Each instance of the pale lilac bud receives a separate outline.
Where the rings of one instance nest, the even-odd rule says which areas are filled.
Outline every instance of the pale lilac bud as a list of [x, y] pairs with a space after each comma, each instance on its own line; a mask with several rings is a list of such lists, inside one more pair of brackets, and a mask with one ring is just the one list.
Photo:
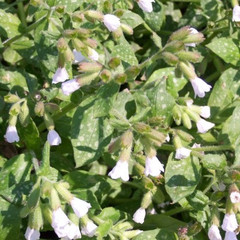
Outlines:
[[186, 158], [190, 156], [191, 150], [188, 149], [184, 147], [180, 147], [182, 148], [178, 148], [176, 151], [175, 158], [178, 159], [182, 159]]
[[24, 237], [25, 235], [26, 240], [36, 240], [40, 239], [40, 232], [37, 230], [33, 229], [29, 227], [27, 227], [26, 231]]
[[152, 157], [153, 158], [148, 157], [146, 158], [145, 169], [144, 173], [146, 176], [150, 175], [156, 177], [160, 175], [161, 171], [164, 172], [164, 168], [162, 163], [160, 162], [156, 156]]
[[89, 237], [93, 237], [97, 229], [97, 227], [90, 219], [85, 226], [81, 228], [81, 230], [82, 234], [87, 236]]
[[205, 92], [209, 92], [212, 87], [212, 86], [209, 85], [204, 81], [200, 78], [196, 77], [194, 79], [190, 79], [190, 81], [194, 90], [195, 96], [195, 97], [197, 96], [201, 98], [203, 98], [205, 96]]
[[71, 207], [72, 207], [75, 214], [80, 218], [84, 216], [88, 211], [90, 207], [91, 209], [91, 204], [90, 204], [87, 202], [82, 200], [75, 197], [70, 201]]
[[54, 130], [50, 130], [48, 133], [47, 138], [48, 141], [51, 146], [55, 146], [61, 144], [61, 139], [58, 133]]
[[236, 22], [240, 22], [240, 6], [236, 5], [237, 6], [234, 6], [233, 10], [232, 21]]
[[220, 234], [219, 228], [215, 225], [213, 224], [209, 229], [208, 234], [209, 240], [222, 240], [222, 238]]
[[[190, 29], [190, 34], [195, 34], [199, 32], [194, 28], [190, 28], [189, 31]], [[196, 43], [185, 43], [185, 46], [192, 47], [196, 47]]]
[[231, 232], [234, 232], [238, 227], [238, 223], [236, 217], [236, 215], [234, 213], [230, 214], [226, 213], [224, 217], [222, 226], [221, 226], [224, 231], [229, 232], [227, 231]]
[[232, 191], [234, 192], [231, 192], [230, 197], [232, 203], [240, 203], [240, 193], [236, 191]]
[[123, 160], [119, 160], [119, 162], [118, 160], [115, 166], [108, 174], [112, 179], [116, 179], [120, 178], [124, 181], [128, 181], [129, 179], [128, 162]]
[[63, 92], [63, 94], [68, 96], [72, 93], [80, 88], [80, 85], [76, 79], [72, 79], [68, 81], [67, 81], [63, 83], [62, 82], [61, 88]]
[[152, 3], [156, 1], [154, 0], [138, 0], [137, 2], [139, 6], [143, 11], [148, 12], [149, 12], [149, 13], [153, 11], [153, 8]]
[[199, 119], [201, 120], [198, 120], [196, 124], [197, 124], [197, 128], [199, 133], [205, 133], [209, 130], [215, 126], [215, 124], [207, 121], [203, 119]]
[[52, 83], [55, 84], [62, 82], [63, 82], [68, 79], [69, 79], [69, 76], [65, 68], [64, 67], [62, 68], [59, 67], [56, 71], [54, 75], [53, 74], [53, 78]]
[[17, 131], [16, 126], [13, 126], [9, 125], [6, 131], [6, 134], [4, 136], [7, 142], [11, 143], [15, 142], [19, 142], [19, 137]]
[[104, 15], [104, 17], [103, 22], [106, 27], [107, 27], [110, 32], [113, 32], [117, 30], [120, 26], [120, 19], [114, 15], [110, 14], [108, 14]]
[[209, 118], [210, 116], [210, 107], [208, 106], [204, 106], [200, 107], [201, 109], [200, 116], [202, 116], [204, 118]]
[[143, 208], [139, 208], [134, 214], [133, 216], [133, 220], [137, 223], [139, 223], [143, 224], [144, 222], [144, 221], [146, 214], [146, 210]]

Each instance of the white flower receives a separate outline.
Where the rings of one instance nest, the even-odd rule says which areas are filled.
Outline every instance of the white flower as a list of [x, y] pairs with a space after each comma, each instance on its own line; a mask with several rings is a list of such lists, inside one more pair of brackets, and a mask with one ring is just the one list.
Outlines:
[[238, 240], [235, 232], [226, 232], [224, 240]]
[[90, 204], [87, 202], [82, 200], [75, 197], [72, 197], [74, 198], [70, 201], [71, 207], [72, 207], [74, 212], [79, 218], [83, 217], [87, 213], [89, 208], [91, 208], [91, 204]]
[[144, 222], [144, 221], [146, 214], [146, 210], [143, 208], [139, 208], [134, 214], [133, 216], [133, 220], [137, 223], [139, 223], [143, 224]]
[[116, 164], [114, 168], [110, 171], [108, 175], [113, 179], [117, 179], [120, 178], [124, 181], [128, 181], [129, 179], [128, 163], [127, 161], [119, 160]]
[[199, 108], [201, 109], [200, 116], [202, 116], [204, 118], [209, 118], [210, 116], [210, 107], [208, 106], [203, 106]]
[[97, 53], [94, 49], [90, 49], [88, 57], [92, 60], [94, 61], [98, 61], [99, 57], [98, 51]]
[[234, 213], [230, 214], [226, 213], [224, 217], [222, 226], [221, 226], [223, 230], [227, 232], [230, 231], [228, 232], [233, 232], [237, 229], [238, 225], [236, 217]]
[[145, 169], [144, 173], [146, 176], [150, 175], [155, 177], [160, 175], [161, 171], [164, 172], [163, 164], [160, 162], [156, 156], [152, 157], [153, 158], [148, 157], [146, 158]]
[[240, 201], [240, 193], [236, 191], [232, 191], [234, 192], [231, 192], [230, 197], [232, 203], [239, 203]]
[[182, 148], [178, 148], [176, 151], [175, 158], [178, 159], [182, 159], [186, 158], [190, 156], [191, 150], [188, 149], [184, 147], [180, 147]]
[[104, 14], [103, 22], [106, 27], [107, 27], [110, 32], [113, 32], [117, 30], [120, 26], [120, 19], [114, 15], [110, 14], [106, 14], [105, 16]]
[[62, 82], [61, 88], [63, 92], [63, 94], [68, 96], [72, 93], [80, 88], [80, 84], [78, 83], [76, 79], [72, 79], [68, 81], [67, 81], [63, 83]]
[[74, 59], [74, 63], [78, 63], [83, 61], [87, 59], [82, 55], [83, 54], [75, 49], [73, 49]]
[[6, 131], [6, 134], [4, 136], [7, 142], [11, 143], [16, 142], [20, 141], [19, 140], [19, 137], [17, 131], [16, 126], [13, 126], [9, 125]]
[[223, 192], [224, 190], [225, 192], [226, 186], [223, 182], [219, 182], [219, 184], [214, 184], [212, 187], [212, 188], [214, 192], [219, 191]]
[[88, 221], [86, 226], [82, 227], [81, 230], [82, 234], [87, 236], [89, 237], [93, 237], [97, 229], [97, 227], [91, 220], [89, 221]]
[[155, 0], [140, 0], [137, 2], [139, 6], [143, 11], [147, 12], [151, 12], [153, 11], [152, 2], [155, 2]]
[[203, 119], [199, 119], [201, 120], [198, 120], [196, 124], [197, 126], [198, 132], [201, 133], [205, 133], [209, 130], [215, 126], [215, 124], [207, 121]]
[[232, 21], [236, 22], [240, 22], [240, 6], [234, 6], [233, 10]]
[[52, 216], [52, 222], [51, 226], [53, 227], [55, 232], [58, 236], [59, 237], [66, 237], [68, 233], [70, 221], [66, 215], [60, 207], [58, 209], [53, 211]]
[[191, 83], [194, 90], [195, 96], [195, 97], [198, 96], [198, 97], [203, 98], [205, 96], [205, 92], [209, 92], [212, 87], [213, 86], [208, 85], [206, 82], [201, 79], [202, 78], [195, 77], [195, 78], [190, 80]]
[[56, 71], [54, 75], [53, 74], [53, 78], [52, 83], [55, 84], [60, 83], [58, 82], [63, 82], [68, 79], [69, 79], [69, 76], [65, 68], [64, 67], [62, 68], [59, 67]]
[[[199, 32], [194, 28], [190, 28], [189, 31], [190, 29], [190, 34], [195, 34]], [[186, 43], [185, 46], [192, 47], [196, 47], [196, 43]]]
[[219, 228], [215, 225], [213, 224], [209, 229], [208, 234], [209, 240], [222, 240], [222, 238], [220, 234]]
[[72, 222], [71, 221], [68, 225], [68, 232], [66, 236], [68, 239], [76, 239], [81, 238], [81, 235], [80, 230], [78, 226]]
[[40, 232], [38, 230], [32, 229], [29, 227], [27, 227], [26, 231], [24, 237], [25, 235], [26, 240], [36, 240], [40, 239]]
[[54, 130], [50, 130], [48, 133], [47, 138], [48, 141], [51, 146], [55, 146], [61, 144], [61, 139], [58, 133]]

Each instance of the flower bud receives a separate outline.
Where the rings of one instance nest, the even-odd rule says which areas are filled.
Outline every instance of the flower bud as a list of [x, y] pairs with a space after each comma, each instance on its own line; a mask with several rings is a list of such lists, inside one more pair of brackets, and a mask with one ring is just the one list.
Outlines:
[[173, 108], [172, 112], [173, 114], [173, 118], [177, 125], [180, 125], [182, 120], [182, 113], [181, 108], [177, 105], [176, 104]]
[[93, 73], [87, 73], [83, 74], [78, 78], [76, 80], [80, 86], [81, 87], [87, 85], [89, 85], [97, 76], [98, 78], [99, 72], [95, 72]]
[[131, 147], [132, 146], [133, 138], [133, 134], [131, 130], [129, 130], [125, 132], [121, 137], [121, 144], [123, 148]]
[[38, 204], [39, 203], [40, 195], [40, 180], [39, 178], [37, 182], [34, 186], [33, 189], [30, 194], [27, 202], [27, 208], [30, 210], [34, 209]]
[[185, 44], [198, 43], [200, 43], [204, 41], [205, 39], [203, 34], [199, 32], [197, 33], [191, 34], [186, 37], [183, 41]]
[[145, 136], [157, 146], [160, 147], [162, 144], [163, 143], [165, 142], [166, 136], [166, 135], [161, 132], [158, 131], [154, 129], [151, 129], [150, 132], [148, 132], [144, 133]]
[[79, 64], [78, 69], [79, 72], [96, 72], [101, 70], [102, 69], [102, 65], [100, 63], [94, 62], [83, 62]]
[[73, 21], [77, 22], [82, 23], [84, 19], [84, 15], [81, 11], [77, 11], [73, 13], [72, 16]]
[[183, 50], [184, 46], [183, 42], [177, 41], [172, 41], [168, 43], [164, 46], [164, 51], [170, 52], [174, 53], [179, 51], [182, 50]]
[[104, 18], [103, 14], [101, 12], [92, 10], [89, 10], [84, 13], [84, 14], [87, 19], [92, 22], [93, 21], [95, 20], [102, 21]]
[[189, 79], [193, 79], [197, 77], [193, 66], [189, 63], [180, 62], [178, 65], [181, 70], [185, 76], [185, 77]]
[[112, 32], [113, 36], [113, 37], [117, 42], [118, 40], [123, 34], [123, 32], [121, 28], [119, 26], [119, 28]]
[[15, 103], [19, 101], [20, 99], [17, 95], [9, 93], [7, 94], [9, 95], [4, 96], [4, 101], [7, 103]]
[[176, 54], [180, 60], [185, 61], [189, 61], [194, 63], [198, 63], [201, 59], [201, 55], [197, 52], [190, 52], [184, 51], [180, 51], [176, 53]]
[[57, 210], [61, 205], [61, 204], [58, 193], [57, 192], [55, 189], [55, 188], [52, 187], [50, 194], [50, 203], [51, 207], [53, 210]]
[[172, 33], [169, 39], [173, 41], [176, 40], [180, 41], [186, 38], [190, 33], [190, 28], [189, 26], [185, 26], [180, 29]]
[[58, 14], [63, 14], [65, 10], [65, 6], [56, 6], [56, 12], [60, 13]]
[[20, 104], [18, 103], [16, 103], [12, 105], [9, 111], [9, 114], [12, 116], [18, 116], [18, 115], [20, 112]]
[[100, 73], [100, 78], [101, 78], [103, 82], [109, 82], [111, 78], [111, 72], [109, 70], [105, 69]]
[[41, 206], [37, 206], [34, 210], [33, 213], [30, 214], [29, 219], [29, 226], [33, 229], [39, 230], [43, 225], [43, 220], [42, 211], [40, 207]]
[[87, 38], [88, 39], [84, 39], [82, 40], [84, 44], [88, 45], [90, 47], [95, 49], [98, 45], [97, 41], [95, 39]]
[[108, 66], [113, 69], [117, 68], [120, 64], [121, 63], [121, 59], [117, 57], [113, 57], [113, 59], [112, 57], [108, 63]]
[[173, 54], [169, 52], [163, 52], [162, 55], [163, 58], [166, 63], [172, 66], [175, 66], [178, 62], [179, 61], [178, 57]]
[[121, 74], [117, 74], [114, 78], [116, 83], [121, 84], [125, 83], [127, 79], [127, 75], [124, 73], [119, 73]]
[[44, 103], [42, 101], [38, 101], [40, 102], [37, 102], [35, 106], [34, 111], [37, 116], [42, 117], [44, 114]]
[[59, 52], [63, 52], [67, 50], [68, 46], [68, 45], [64, 38], [60, 38], [58, 41], [57, 46]]
[[54, 123], [52, 118], [49, 113], [45, 111], [43, 117], [44, 117], [44, 121], [47, 128], [47, 129], [51, 130], [54, 129]]
[[176, 130], [175, 131], [176, 135], [177, 135], [182, 139], [187, 142], [191, 142], [194, 138], [193, 136], [186, 132], [182, 130], [178, 129]]
[[88, 47], [80, 40], [76, 38], [74, 38], [73, 40], [72, 38], [72, 42], [74, 49], [75, 49], [80, 52], [86, 52], [88, 51]]
[[21, 107], [19, 115], [19, 119], [21, 124], [25, 127], [28, 125], [30, 118], [29, 109], [27, 103], [27, 101], [24, 101]]
[[134, 81], [134, 80], [140, 72], [140, 68], [137, 66], [131, 66], [130, 67], [129, 66], [125, 72], [126, 76], [127, 74], [127, 80], [130, 81]]
[[123, 24], [122, 22], [121, 27], [124, 33], [129, 34], [127, 35], [132, 35], [133, 34], [133, 30], [129, 25], [125, 24]]
[[67, 190], [63, 184], [64, 183], [59, 182], [57, 183], [55, 183], [54, 186], [57, 191], [62, 197], [64, 199], [68, 202], [69, 202], [73, 199], [73, 195]]
[[191, 129], [192, 128], [192, 124], [190, 119], [187, 113], [184, 112], [182, 115], [182, 120], [183, 124], [187, 129]]

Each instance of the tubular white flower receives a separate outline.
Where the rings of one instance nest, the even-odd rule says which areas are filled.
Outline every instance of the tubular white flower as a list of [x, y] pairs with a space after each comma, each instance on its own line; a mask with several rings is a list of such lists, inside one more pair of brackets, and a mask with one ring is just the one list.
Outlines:
[[58, 133], [54, 130], [50, 130], [48, 133], [47, 138], [48, 141], [51, 146], [55, 146], [61, 144], [61, 139]]
[[200, 107], [201, 109], [200, 116], [202, 116], [204, 118], [209, 118], [211, 114], [210, 113], [210, 107], [208, 106], [204, 106]]
[[66, 236], [68, 239], [76, 239], [81, 238], [81, 235], [80, 230], [78, 226], [72, 222], [71, 221], [68, 225], [68, 232]]
[[139, 6], [143, 11], [148, 12], [152, 12], [153, 10], [153, 8], [152, 3], [156, 1], [154, 0], [140, 0], [137, 2]]
[[24, 237], [25, 235], [26, 240], [36, 240], [40, 239], [40, 232], [38, 230], [32, 229], [29, 227], [27, 227], [26, 231]]
[[124, 181], [128, 181], [129, 179], [128, 162], [126, 161], [120, 160], [116, 163], [115, 167], [107, 174], [113, 179], [117, 179], [120, 178]]
[[240, 203], [240, 193], [236, 191], [232, 191], [234, 192], [231, 192], [230, 197], [232, 203]]
[[146, 176], [150, 175], [154, 177], [156, 177], [160, 175], [161, 171], [164, 172], [164, 168], [163, 167], [164, 165], [160, 162], [156, 156], [152, 157], [153, 158], [147, 157], [146, 160], [144, 173]]
[[[199, 32], [194, 28], [190, 28], [189, 31], [190, 29], [190, 34], [195, 34]], [[186, 43], [185, 46], [192, 47], [196, 47], [196, 43]]]
[[226, 213], [224, 217], [222, 226], [221, 226], [224, 231], [229, 232], [233, 232], [237, 229], [238, 225], [237, 221], [236, 216], [234, 213], [230, 214]]
[[232, 21], [236, 22], [240, 22], [240, 6], [234, 6], [233, 10]]
[[143, 224], [144, 222], [144, 221], [146, 214], [146, 210], [143, 208], [139, 208], [134, 214], [133, 216], [133, 220], [137, 223], [139, 223]]
[[203, 98], [205, 96], [205, 92], [209, 92], [212, 87], [213, 86], [211, 86], [201, 79], [202, 78], [195, 77], [194, 79], [190, 79], [190, 81], [194, 90], [195, 96], [195, 97], [197, 96], [201, 98]]
[[4, 136], [7, 142], [11, 143], [15, 142], [19, 142], [19, 137], [17, 131], [16, 126], [13, 126], [9, 125], [6, 131], [6, 134]]
[[219, 228], [215, 225], [213, 224], [209, 229], [208, 234], [209, 240], [222, 240], [222, 238], [220, 234]]
[[53, 76], [53, 78], [52, 83], [55, 84], [62, 82], [63, 82], [68, 79], [69, 79], [69, 76], [65, 68], [65, 67], [61, 68], [58, 68]]
[[63, 94], [68, 96], [72, 93], [80, 88], [80, 86], [76, 79], [72, 79], [68, 81], [67, 81], [63, 83], [62, 82], [61, 88], [63, 92]]
[[105, 16], [104, 14], [103, 22], [106, 27], [107, 27], [110, 32], [113, 32], [117, 30], [120, 26], [120, 19], [114, 15], [110, 14], [106, 14]]
[[224, 240], [238, 240], [235, 232], [226, 232]]
[[97, 229], [97, 227], [91, 220], [89, 221], [88, 221], [86, 226], [82, 227], [81, 230], [82, 234], [87, 236], [89, 237], [93, 237]]
[[98, 51], [97, 53], [94, 49], [90, 49], [88, 57], [92, 60], [94, 61], [98, 61], [99, 57]]
[[184, 147], [183, 147], [176, 149], [176, 151], [175, 158], [178, 159], [182, 159], [186, 158], [190, 156], [191, 150], [188, 149]]
[[90, 207], [91, 209], [91, 204], [90, 204], [87, 202], [82, 200], [75, 197], [73, 197], [73, 198], [70, 202], [72, 208], [75, 214], [80, 218], [84, 216], [88, 211]]
[[87, 59], [82, 55], [83, 54], [75, 49], [73, 49], [74, 59], [74, 63], [78, 63], [83, 61]]
[[197, 126], [198, 132], [201, 133], [205, 133], [209, 130], [215, 126], [215, 124], [207, 121], [203, 119], [199, 119], [201, 120], [198, 120], [196, 124]]

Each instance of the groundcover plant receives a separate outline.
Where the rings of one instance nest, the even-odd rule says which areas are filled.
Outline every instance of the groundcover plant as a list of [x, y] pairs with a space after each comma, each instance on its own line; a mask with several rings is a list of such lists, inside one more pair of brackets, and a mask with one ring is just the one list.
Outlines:
[[240, 8], [236, 0], [50, 0], [0, 0], [0, 151], [0, 240], [75, 239], [118, 240], [178, 240], [234, 240], [239, 239], [240, 207], [240, 56], [239, 48]]

